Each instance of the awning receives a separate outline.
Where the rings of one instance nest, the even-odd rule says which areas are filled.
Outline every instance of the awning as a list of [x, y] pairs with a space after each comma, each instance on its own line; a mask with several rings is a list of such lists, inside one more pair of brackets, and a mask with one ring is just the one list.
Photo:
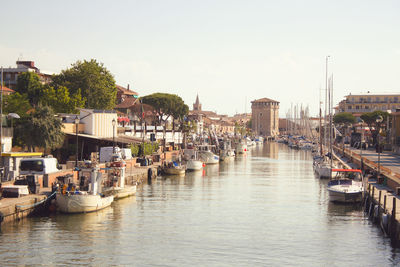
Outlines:
[[[88, 138], [95, 139], [101, 141], [113, 142], [114, 141], [117, 143], [131, 144], [136, 143], [140, 143], [142, 142], [142, 138], [135, 137], [131, 136], [123, 135], [116, 136], [114, 139], [109, 137], [101, 137], [92, 135], [84, 134], [78, 134], [78, 137]], [[76, 136], [76, 134], [72, 133], [65, 133], [71, 136]]]

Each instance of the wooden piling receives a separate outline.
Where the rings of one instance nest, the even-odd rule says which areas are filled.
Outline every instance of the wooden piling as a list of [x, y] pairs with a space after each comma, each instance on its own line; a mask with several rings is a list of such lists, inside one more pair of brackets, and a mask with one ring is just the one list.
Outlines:
[[396, 218], [396, 197], [393, 197], [393, 201], [392, 216], [393, 220], [397, 219]]
[[386, 213], [386, 200], [387, 196], [385, 195], [384, 194], [384, 199], [383, 208], [383, 212]]

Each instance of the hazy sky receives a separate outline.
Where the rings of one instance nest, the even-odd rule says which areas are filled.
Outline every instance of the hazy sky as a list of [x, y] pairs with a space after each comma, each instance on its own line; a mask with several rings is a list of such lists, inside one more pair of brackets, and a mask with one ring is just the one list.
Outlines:
[[329, 70], [334, 76], [334, 101], [336, 105], [346, 94], [370, 91], [374, 93], [400, 93], [400, 0], [330, 0], [291, 0], [249, 0], [245, 1], [225, 0], [203, 0], [81, 1], [5, 1], [1, 6], [1, 19], [0, 66], [15, 66], [16, 59], [33, 60], [41, 70], [56, 72], [69, 67], [74, 61], [94, 58], [103, 63], [113, 74], [118, 84], [126, 86], [128, 84], [142, 96], [156, 92], [178, 93], [191, 108], [198, 92], [203, 109], [231, 115], [244, 112], [246, 106], [249, 113], [252, 100], [265, 97], [280, 101], [280, 115], [284, 115], [292, 103], [309, 105], [313, 115], [317, 114], [320, 88], [325, 88], [325, 56], [330, 55]]

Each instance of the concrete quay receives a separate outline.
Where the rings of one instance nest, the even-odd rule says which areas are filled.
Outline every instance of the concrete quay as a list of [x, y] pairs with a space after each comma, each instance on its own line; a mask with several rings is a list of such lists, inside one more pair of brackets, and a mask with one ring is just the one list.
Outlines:
[[[385, 151], [379, 154], [371, 149], [363, 150], [346, 147], [344, 148], [335, 146], [334, 148], [337, 155], [343, 155], [347, 161], [345, 164], [359, 168], [361, 167], [361, 159], [363, 164], [363, 169], [376, 171], [380, 168], [380, 176], [367, 176], [366, 186], [367, 185], [364, 201], [364, 205], [365, 211], [370, 219], [381, 228], [385, 235], [390, 237], [393, 246], [400, 247], [400, 160], [400, 156], [391, 152]], [[342, 156], [341, 161], [344, 161]]]

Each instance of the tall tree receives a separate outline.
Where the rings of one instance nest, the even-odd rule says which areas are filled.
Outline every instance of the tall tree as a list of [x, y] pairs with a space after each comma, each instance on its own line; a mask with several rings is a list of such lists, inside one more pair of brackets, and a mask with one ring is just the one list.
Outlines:
[[65, 86], [69, 89], [71, 94], [75, 94], [80, 90], [83, 98], [87, 100], [85, 107], [87, 108], [100, 109], [111, 109], [115, 107], [117, 89], [113, 75], [104, 67], [103, 63], [99, 63], [94, 58], [89, 61], [78, 61], [73, 64], [71, 68], [64, 70], [58, 75], [53, 76], [53, 85], [56, 89], [61, 86]]
[[26, 146], [30, 151], [34, 151], [35, 147], [44, 148], [45, 152], [48, 149], [54, 149], [62, 145], [64, 138], [64, 134], [62, 131], [62, 123], [55, 115], [53, 111], [50, 107], [46, 106], [38, 106], [35, 111], [30, 114], [31, 115], [20, 120], [18, 124], [15, 128], [15, 132], [14, 136], [16, 137], [17, 144], [23, 147]]
[[[372, 134], [373, 139], [373, 143], [376, 144], [377, 140], [377, 137], [382, 128], [385, 128], [386, 122], [388, 118], [391, 115], [387, 112], [383, 111], [373, 111], [375, 112], [370, 112], [362, 114], [360, 117], [368, 126]], [[381, 122], [377, 122], [378, 117], [382, 117], [382, 121]]]
[[69, 91], [65, 86], [60, 86], [56, 88], [46, 85], [43, 89], [43, 96], [39, 102], [43, 105], [51, 106], [56, 113], [72, 113], [76, 112], [77, 108], [84, 108], [85, 99], [82, 99], [80, 90], [73, 95], [71, 97]]
[[35, 106], [39, 103], [40, 99], [43, 95], [43, 86], [38, 75], [39, 74], [37, 74], [33, 72], [24, 72], [20, 74], [19, 74], [17, 79], [17, 83], [16, 92], [20, 93], [22, 95], [26, 95], [30, 104], [33, 106]]
[[158, 118], [160, 123], [164, 122], [169, 119], [170, 115], [174, 118], [182, 120], [184, 116], [188, 114], [189, 108], [184, 102], [181, 97], [174, 94], [160, 93], [153, 93], [155, 94], [148, 95], [141, 98], [142, 102], [149, 105], [153, 106], [157, 113]]
[[351, 113], [347, 112], [341, 112], [343, 113], [336, 114], [333, 118], [333, 122], [336, 124], [345, 124], [347, 125], [352, 124], [356, 122], [356, 119]]
[[28, 116], [27, 112], [32, 108], [26, 95], [26, 94], [22, 95], [17, 92], [15, 93], [4, 97], [3, 102], [3, 112], [6, 113], [17, 113], [20, 117]]

